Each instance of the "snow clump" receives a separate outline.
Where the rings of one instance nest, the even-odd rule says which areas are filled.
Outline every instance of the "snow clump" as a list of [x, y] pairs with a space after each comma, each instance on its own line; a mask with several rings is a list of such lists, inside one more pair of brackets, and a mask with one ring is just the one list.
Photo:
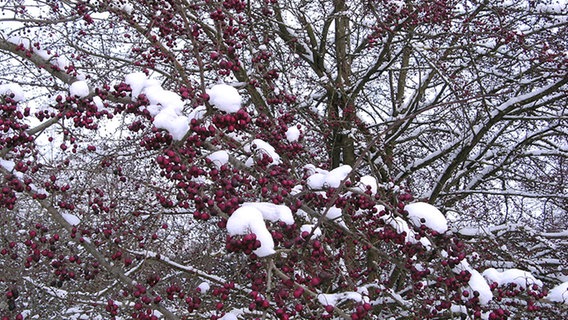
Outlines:
[[18, 101], [16, 102], [23, 101], [24, 99], [24, 94], [23, 90], [20, 86], [20, 85], [14, 83], [10, 83], [8, 84], [4, 84], [0, 85], [0, 96], [3, 95], [10, 96], [8, 95], [13, 95], [13, 100]]
[[364, 193], [367, 189], [367, 187], [370, 187], [371, 195], [375, 195], [378, 189], [378, 185], [375, 177], [367, 175], [361, 177], [358, 186]]
[[[343, 292], [330, 294], [318, 294], [317, 298], [320, 303], [325, 306], [329, 305], [331, 306], [335, 306], [345, 301], [350, 300], [357, 302], [367, 302], [369, 301], [368, 297], [359, 292], [352, 291]], [[360, 290], [364, 292], [366, 290]]]
[[497, 283], [499, 286], [513, 283], [526, 290], [527, 286], [535, 284], [542, 287], [543, 283], [539, 280], [534, 277], [530, 272], [522, 270], [516, 269], [508, 269], [501, 272], [493, 268], [487, 268], [483, 273], [483, 275], [488, 281]]
[[307, 234], [312, 234], [310, 240], [313, 240], [322, 235], [322, 232], [320, 228], [315, 226], [314, 224], [305, 224], [300, 227], [300, 235], [305, 232], [309, 233]]
[[88, 84], [84, 81], [76, 81], [71, 84], [69, 88], [69, 92], [71, 96], [75, 96], [79, 98], [83, 98], [88, 96], [89, 94], [89, 89]]
[[286, 133], [286, 138], [290, 143], [295, 142], [299, 140], [300, 135], [300, 131], [297, 126], [293, 126], [289, 127]]
[[199, 284], [198, 288], [202, 294], [206, 293], [210, 288], [210, 286], [208, 282], [201, 282], [203, 283]]
[[417, 202], [415, 203], [407, 204], [404, 209], [408, 212], [408, 216], [411, 222], [417, 227], [419, 227], [423, 224], [427, 227], [441, 234], [445, 233], [448, 229], [447, 221], [443, 214], [435, 207], [427, 203], [423, 202]]
[[264, 257], [275, 253], [274, 246], [274, 241], [263, 220], [278, 221], [282, 221], [289, 225], [295, 223], [291, 211], [288, 207], [281, 205], [275, 205], [270, 203], [262, 202], [260, 203], [245, 203], [232, 214], [227, 221], [226, 229], [230, 236], [243, 235], [254, 233], [262, 245], [253, 252], [260, 257]]
[[[467, 260], [462, 260], [457, 266], [452, 269], [453, 272], [457, 274], [461, 273], [463, 271], [468, 271], [471, 275], [468, 284], [472, 291], [477, 291], [479, 294], [478, 298], [482, 305], [486, 305], [494, 298], [493, 294], [489, 285], [484, 278], [478, 271], [471, 267]], [[447, 252], [443, 251], [443, 255], [447, 256]]]
[[350, 174], [352, 170], [351, 166], [347, 165], [343, 165], [336, 168], [330, 171], [325, 170], [317, 168], [313, 166], [308, 165], [303, 168], [309, 172], [313, 172], [308, 178], [306, 182], [308, 186], [312, 189], [322, 189], [325, 187], [338, 188], [343, 180]]
[[208, 159], [219, 168], [229, 162], [229, 155], [227, 151], [225, 150], [219, 150], [208, 155], [207, 158]]
[[215, 107], [220, 110], [228, 113], [232, 113], [236, 112], [241, 109], [242, 99], [236, 88], [226, 84], [218, 84], [205, 91], [209, 96], [209, 102]]
[[555, 302], [563, 303], [568, 305], [568, 282], [564, 282], [550, 290], [548, 295], [545, 297], [549, 300]]
[[[281, 163], [280, 157], [273, 146], [263, 140], [259, 139], [254, 139], [252, 143], [244, 145], [244, 151], [249, 152], [255, 153], [255, 154], [260, 157], [263, 155], [269, 156], [272, 160], [272, 165], [277, 165]], [[251, 167], [254, 163], [252, 156], [246, 161], [245, 166]]]
[[[140, 94], [144, 94], [147, 98], [150, 104], [146, 108], [154, 118], [153, 125], [157, 128], [167, 130], [172, 136], [174, 140], [182, 140], [185, 135], [189, 130], [189, 123], [192, 118], [187, 117], [182, 114], [184, 103], [179, 95], [175, 92], [163, 89], [158, 81], [154, 79], [148, 79], [144, 73], [138, 72], [126, 75], [124, 82], [130, 86], [132, 100], [135, 102]], [[197, 118], [203, 114], [200, 113], [192, 113], [191, 116]]]
[[65, 213], [61, 213], [61, 215], [69, 224], [74, 226], [80, 224], [81, 221], [80, 220], [78, 217], [72, 214]]

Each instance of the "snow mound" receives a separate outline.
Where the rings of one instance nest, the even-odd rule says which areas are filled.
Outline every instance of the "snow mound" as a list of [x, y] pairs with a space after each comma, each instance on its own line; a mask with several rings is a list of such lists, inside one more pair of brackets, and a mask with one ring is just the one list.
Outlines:
[[549, 291], [549, 293], [546, 298], [551, 301], [555, 302], [559, 302], [564, 304], [568, 304], [568, 282], [565, 282], [553, 288]]
[[441, 234], [445, 233], [448, 229], [447, 221], [445, 217], [438, 209], [431, 205], [427, 203], [421, 202], [415, 202], [417, 203], [412, 203], [405, 206], [405, 210], [408, 212], [408, 216], [411, 222], [417, 227], [419, 227], [423, 224], [427, 227]]
[[242, 207], [253, 207], [260, 211], [264, 219], [274, 222], [280, 221], [284, 222], [289, 225], [294, 224], [294, 219], [290, 208], [284, 205], [278, 205], [268, 202], [246, 202], [242, 204]]
[[313, 168], [306, 166], [305, 169], [314, 173], [309, 176], [306, 182], [308, 186], [312, 189], [321, 189], [325, 187], [338, 188], [343, 180], [350, 174], [352, 170], [351, 166], [347, 165], [342, 165], [330, 171], [320, 169], [313, 167]]
[[527, 286], [535, 284], [542, 288], [543, 283], [539, 280], [534, 277], [530, 272], [522, 270], [516, 269], [508, 269], [501, 272], [493, 268], [487, 268], [483, 273], [483, 275], [488, 281], [497, 283], [499, 286], [507, 284], [513, 283], [524, 289], [526, 289]]
[[297, 126], [291, 126], [293, 127], [289, 127], [286, 133], [286, 139], [290, 142], [295, 142], [299, 140], [300, 135], [300, 131]]
[[84, 81], [76, 81], [71, 84], [69, 88], [69, 92], [71, 96], [75, 96], [81, 98], [87, 97], [89, 94], [89, 89], [88, 84]]
[[[462, 271], [468, 271], [471, 275], [470, 279], [468, 284], [472, 291], [477, 291], [479, 294], [478, 298], [481, 304], [486, 306], [493, 298], [493, 294], [489, 285], [482, 275], [476, 270], [472, 268], [466, 260], [462, 260], [456, 267], [451, 270], [458, 275]], [[444, 252], [446, 255], [448, 254]]]
[[371, 195], [375, 195], [378, 189], [378, 185], [376, 179], [372, 176], [366, 175], [361, 177], [359, 183], [358, 182], [358, 186], [364, 193], [367, 189], [367, 187], [370, 187]]
[[78, 217], [72, 214], [65, 213], [61, 213], [61, 216], [71, 225], [76, 225], [80, 224], [81, 221], [80, 220]]
[[144, 94], [150, 103], [146, 108], [154, 118], [153, 124], [157, 128], [167, 130], [172, 136], [174, 140], [181, 140], [189, 130], [189, 124], [192, 119], [200, 117], [200, 113], [191, 113], [189, 117], [182, 115], [184, 103], [180, 96], [175, 92], [163, 89], [158, 81], [154, 79], [148, 79], [144, 73], [136, 72], [125, 76], [125, 83], [129, 85], [131, 89], [132, 100], [136, 100], [140, 94]]
[[242, 98], [238, 92], [235, 88], [229, 85], [225, 84], [218, 84], [205, 91], [209, 96], [209, 101], [213, 106], [222, 111], [229, 113], [233, 113], [238, 111], [241, 107], [242, 102]]
[[13, 83], [7, 83], [9, 84], [4, 84], [0, 85], [0, 96], [3, 95], [10, 96], [8, 95], [13, 95], [13, 100], [18, 101], [16, 102], [23, 101], [24, 99], [24, 94], [23, 90], [20, 85]]
[[[277, 165], [281, 163], [280, 157], [278, 153], [276, 152], [274, 147], [268, 143], [260, 139], [254, 139], [251, 143], [244, 146], [245, 151], [254, 153], [258, 156], [266, 155], [272, 158], [272, 164]], [[254, 162], [252, 158], [249, 158], [246, 163], [247, 166], [252, 166]]]
[[305, 224], [300, 227], [300, 234], [304, 233], [302, 232], [307, 232], [310, 234], [311, 234], [313, 230], [313, 233], [310, 239], [313, 240], [322, 235], [322, 232], [320, 228], [319, 227], [315, 227], [315, 225], [311, 224]]
[[282, 221], [288, 224], [293, 224], [294, 222], [291, 211], [288, 207], [281, 205], [277, 205], [262, 202], [260, 203], [244, 203], [242, 207], [238, 208], [228, 219], [226, 229], [231, 236], [240, 235], [245, 235], [254, 233], [262, 245], [253, 252], [260, 257], [264, 257], [275, 253], [274, 246], [274, 241], [264, 222], [265, 219], [272, 221]]
[[228, 163], [229, 159], [229, 155], [227, 151], [225, 150], [219, 150], [208, 155], [207, 158], [208, 159], [219, 168], [225, 164]]

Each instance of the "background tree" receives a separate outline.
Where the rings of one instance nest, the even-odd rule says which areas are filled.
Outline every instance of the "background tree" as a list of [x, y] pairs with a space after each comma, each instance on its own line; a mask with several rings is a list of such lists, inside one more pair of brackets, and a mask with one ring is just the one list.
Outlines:
[[248, 319], [481, 318], [555, 318], [565, 313], [568, 296], [566, 241], [567, 74], [565, 2], [545, 1], [493, 4], [488, 1], [202, 1], [16, 1], [2, 1], [0, 44], [1, 211], [0, 262], [2, 266], [0, 311], [4, 318]]

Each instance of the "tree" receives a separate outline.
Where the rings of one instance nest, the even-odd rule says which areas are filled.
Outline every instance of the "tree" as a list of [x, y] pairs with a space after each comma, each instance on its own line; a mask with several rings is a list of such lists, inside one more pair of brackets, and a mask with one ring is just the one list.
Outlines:
[[0, 261], [2, 265], [0, 310], [6, 319], [36, 318], [103, 319], [294, 319], [555, 318], [566, 313], [568, 297], [566, 239], [567, 75], [565, 2], [545, 1], [492, 4], [488, 1], [252, 1], [232, 0], [195, 3], [183, 0], [128, 1], [6, 1], [2, 2], [0, 113], [1, 228]]

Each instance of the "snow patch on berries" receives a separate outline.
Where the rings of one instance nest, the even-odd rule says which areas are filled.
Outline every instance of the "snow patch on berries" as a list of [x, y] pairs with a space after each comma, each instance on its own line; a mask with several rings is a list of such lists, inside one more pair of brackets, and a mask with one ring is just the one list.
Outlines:
[[472, 290], [479, 292], [479, 300], [482, 305], [488, 304], [493, 298], [493, 294], [489, 286], [480, 273], [472, 268], [468, 271], [472, 274], [468, 283]]
[[127, 14], [131, 14], [133, 12], [133, 8], [132, 4], [131, 4], [128, 2], [126, 3], [122, 6], [121, 10]]
[[[182, 114], [184, 103], [179, 95], [173, 91], [165, 90], [161, 87], [160, 83], [154, 79], [148, 79], [144, 73], [138, 72], [129, 74], [125, 78], [125, 83], [130, 86], [132, 99], [136, 100], [140, 94], [144, 94], [150, 103], [146, 108], [154, 118], [153, 124], [157, 128], [167, 130], [172, 136], [174, 140], [181, 140], [189, 130], [189, 123], [192, 118], [188, 118]], [[196, 118], [201, 115], [198, 113], [192, 113], [189, 115]]]
[[370, 187], [371, 195], [375, 195], [378, 189], [378, 185], [375, 177], [367, 175], [360, 177], [360, 183], [359, 181], [358, 187], [364, 192], [366, 191], [368, 187]]
[[559, 302], [568, 305], [568, 282], [565, 282], [551, 289], [546, 297], [549, 300], [555, 302]]
[[13, 161], [2, 159], [0, 159], [0, 166], [4, 167], [9, 172], [13, 170], [15, 166], [15, 163]]
[[188, 118], [190, 119], [194, 119], [198, 120], [203, 119], [206, 113], [206, 107], [204, 106], [198, 106], [189, 113]]
[[[482, 275], [476, 270], [470, 266], [466, 260], [463, 260], [452, 269], [453, 273], [459, 274], [463, 271], [469, 272], [471, 276], [468, 282], [468, 284], [472, 291], [479, 293], [478, 299], [482, 305], [487, 305], [493, 298], [493, 294], [489, 285]], [[443, 254], [447, 256], [447, 252], [444, 251]]]
[[238, 208], [231, 216], [228, 220], [226, 227], [228, 232], [231, 236], [253, 234], [257, 237], [255, 238], [260, 241], [260, 247], [254, 250], [255, 254], [260, 257], [264, 257], [275, 253], [274, 246], [274, 241], [264, 222], [265, 219], [275, 222], [280, 221], [290, 225], [294, 223], [294, 221], [291, 210], [287, 207], [282, 205], [277, 205], [262, 202], [260, 203], [244, 203], [242, 207]]
[[210, 287], [209, 283], [205, 282], [201, 282], [203, 283], [199, 284], [198, 288], [202, 294], [205, 294], [210, 288]]
[[298, 126], [293, 126], [289, 128], [288, 129], [286, 133], [286, 139], [290, 142], [295, 142], [299, 140], [300, 134], [300, 130], [296, 127]]
[[218, 84], [205, 91], [209, 96], [209, 101], [213, 106], [222, 111], [229, 113], [233, 113], [238, 111], [241, 107], [242, 102], [242, 98], [238, 92], [235, 88], [229, 85], [225, 84]]
[[[300, 232], [302, 236], [304, 233], [308, 235], [311, 234], [313, 235], [309, 239], [313, 240], [322, 235], [322, 232], [320, 228], [319, 227], [315, 227], [315, 225], [311, 224], [305, 224], [300, 227]], [[313, 230], [313, 234], [312, 233]]]
[[106, 109], [104, 105], [103, 100], [98, 96], [94, 96], [92, 100], [95, 105], [100, 112], [100, 110], [104, 110]]
[[61, 213], [61, 216], [71, 225], [78, 225], [81, 221], [78, 217], [72, 214], [66, 213]]
[[340, 186], [341, 182], [351, 173], [352, 169], [352, 167], [348, 165], [342, 165], [330, 171], [327, 175], [324, 184], [327, 185], [332, 188], [336, 188]]
[[306, 182], [310, 188], [315, 190], [325, 188], [325, 187], [338, 188], [343, 180], [351, 173], [352, 167], [348, 165], [343, 165], [336, 168], [330, 171], [325, 170], [317, 168], [311, 165], [309, 165], [304, 167], [308, 174], [312, 173], [308, 178]]
[[420, 227], [422, 224], [431, 229], [441, 234], [445, 233], [448, 229], [447, 221], [443, 214], [435, 207], [427, 203], [421, 202], [416, 202], [405, 206], [405, 210], [407, 211], [410, 220], [416, 227]]
[[24, 100], [24, 94], [23, 90], [20, 85], [13, 83], [7, 83], [9, 84], [4, 84], [0, 85], [0, 96], [4, 95], [7, 96], [13, 95], [13, 100], [18, 102]]
[[347, 291], [348, 292], [343, 292], [331, 294], [320, 294], [317, 296], [318, 300], [321, 304], [325, 306], [329, 305], [331, 306], [335, 306], [345, 301], [350, 300], [357, 302], [368, 302], [368, 298], [359, 292]]
[[69, 88], [69, 92], [71, 96], [75, 96], [81, 98], [87, 97], [89, 94], [89, 89], [88, 84], [84, 81], [76, 81], [71, 84]]
[[[431, 242], [426, 238], [421, 236], [419, 240], [415, 239], [417, 234], [402, 217], [395, 216], [391, 214], [386, 215], [380, 217], [385, 223], [390, 225], [399, 234], [405, 233], [405, 242], [413, 243], [414, 244], [420, 242], [425, 248], [430, 249], [431, 247]], [[379, 228], [375, 230], [377, 232], [382, 230], [384, 228]]]
[[228, 163], [229, 159], [229, 155], [227, 151], [225, 150], [219, 150], [208, 155], [207, 158], [208, 159], [219, 168], [225, 164]]
[[124, 82], [130, 86], [132, 99], [135, 100], [140, 94], [146, 85], [147, 77], [144, 73], [140, 72], [134, 72], [136, 73], [131, 73], [127, 75], [126, 74], [125, 80]]
[[534, 277], [530, 272], [518, 269], [507, 269], [501, 272], [493, 268], [488, 268], [483, 272], [483, 276], [490, 282], [496, 282], [499, 286], [508, 284], [513, 283], [524, 289], [531, 285], [535, 284], [542, 287], [543, 283], [539, 280]]
[[342, 209], [334, 206], [328, 209], [325, 215], [325, 217], [329, 219], [330, 220], [334, 221], [339, 225], [347, 229], [347, 225], [345, 223], [342, 218]]
[[158, 113], [155, 117], [153, 123], [156, 128], [163, 129], [167, 130], [172, 136], [174, 140], [182, 140], [185, 135], [189, 129], [189, 121], [187, 117], [180, 115], [172, 108], [165, 108]]
[[326, 173], [322, 172], [318, 172], [311, 175], [310, 175], [306, 181], [307, 184], [310, 188], [315, 190], [322, 189], [324, 185], [325, 181]]
[[156, 105], [160, 105], [164, 109], [173, 109], [176, 113], [180, 113], [183, 109], [183, 102], [180, 96], [176, 93], [172, 91], [165, 90], [159, 86], [152, 86], [150, 87], [146, 87], [143, 92], [146, 96], [151, 104]]
[[27, 49], [31, 47], [31, 44], [29, 39], [20, 37], [21, 36], [12, 36], [7, 39], [8, 43], [9, 42], [16, 45], [21, 45], [25, 48]]
[[[256, 155], [258, 158], [262, 158], [264, 154], [272, 159], [271, 164], [276, 165], [281, 163], [280, 157], [278, 153], [276, 153], [275, 148], [271, 145], [263, 140], [259, 139], [255, 139], [249, 144], [245, 144], [244, 148], [246, 152], [250, 152]], [[253, 163], [252, 158], [249, 158], [246, 163], [247, 166], [252, 166]]]
[[266, 202], [246, 202], [242, 204], [242, 207], [253, 207], [262, 213], [263, 219], [268, 220], [274, 222], [281, 221], [289, 225], [291, 225], [295, 222], [292, 214], [291, 209], [284, 205], [277, 205], [272, 203]]

